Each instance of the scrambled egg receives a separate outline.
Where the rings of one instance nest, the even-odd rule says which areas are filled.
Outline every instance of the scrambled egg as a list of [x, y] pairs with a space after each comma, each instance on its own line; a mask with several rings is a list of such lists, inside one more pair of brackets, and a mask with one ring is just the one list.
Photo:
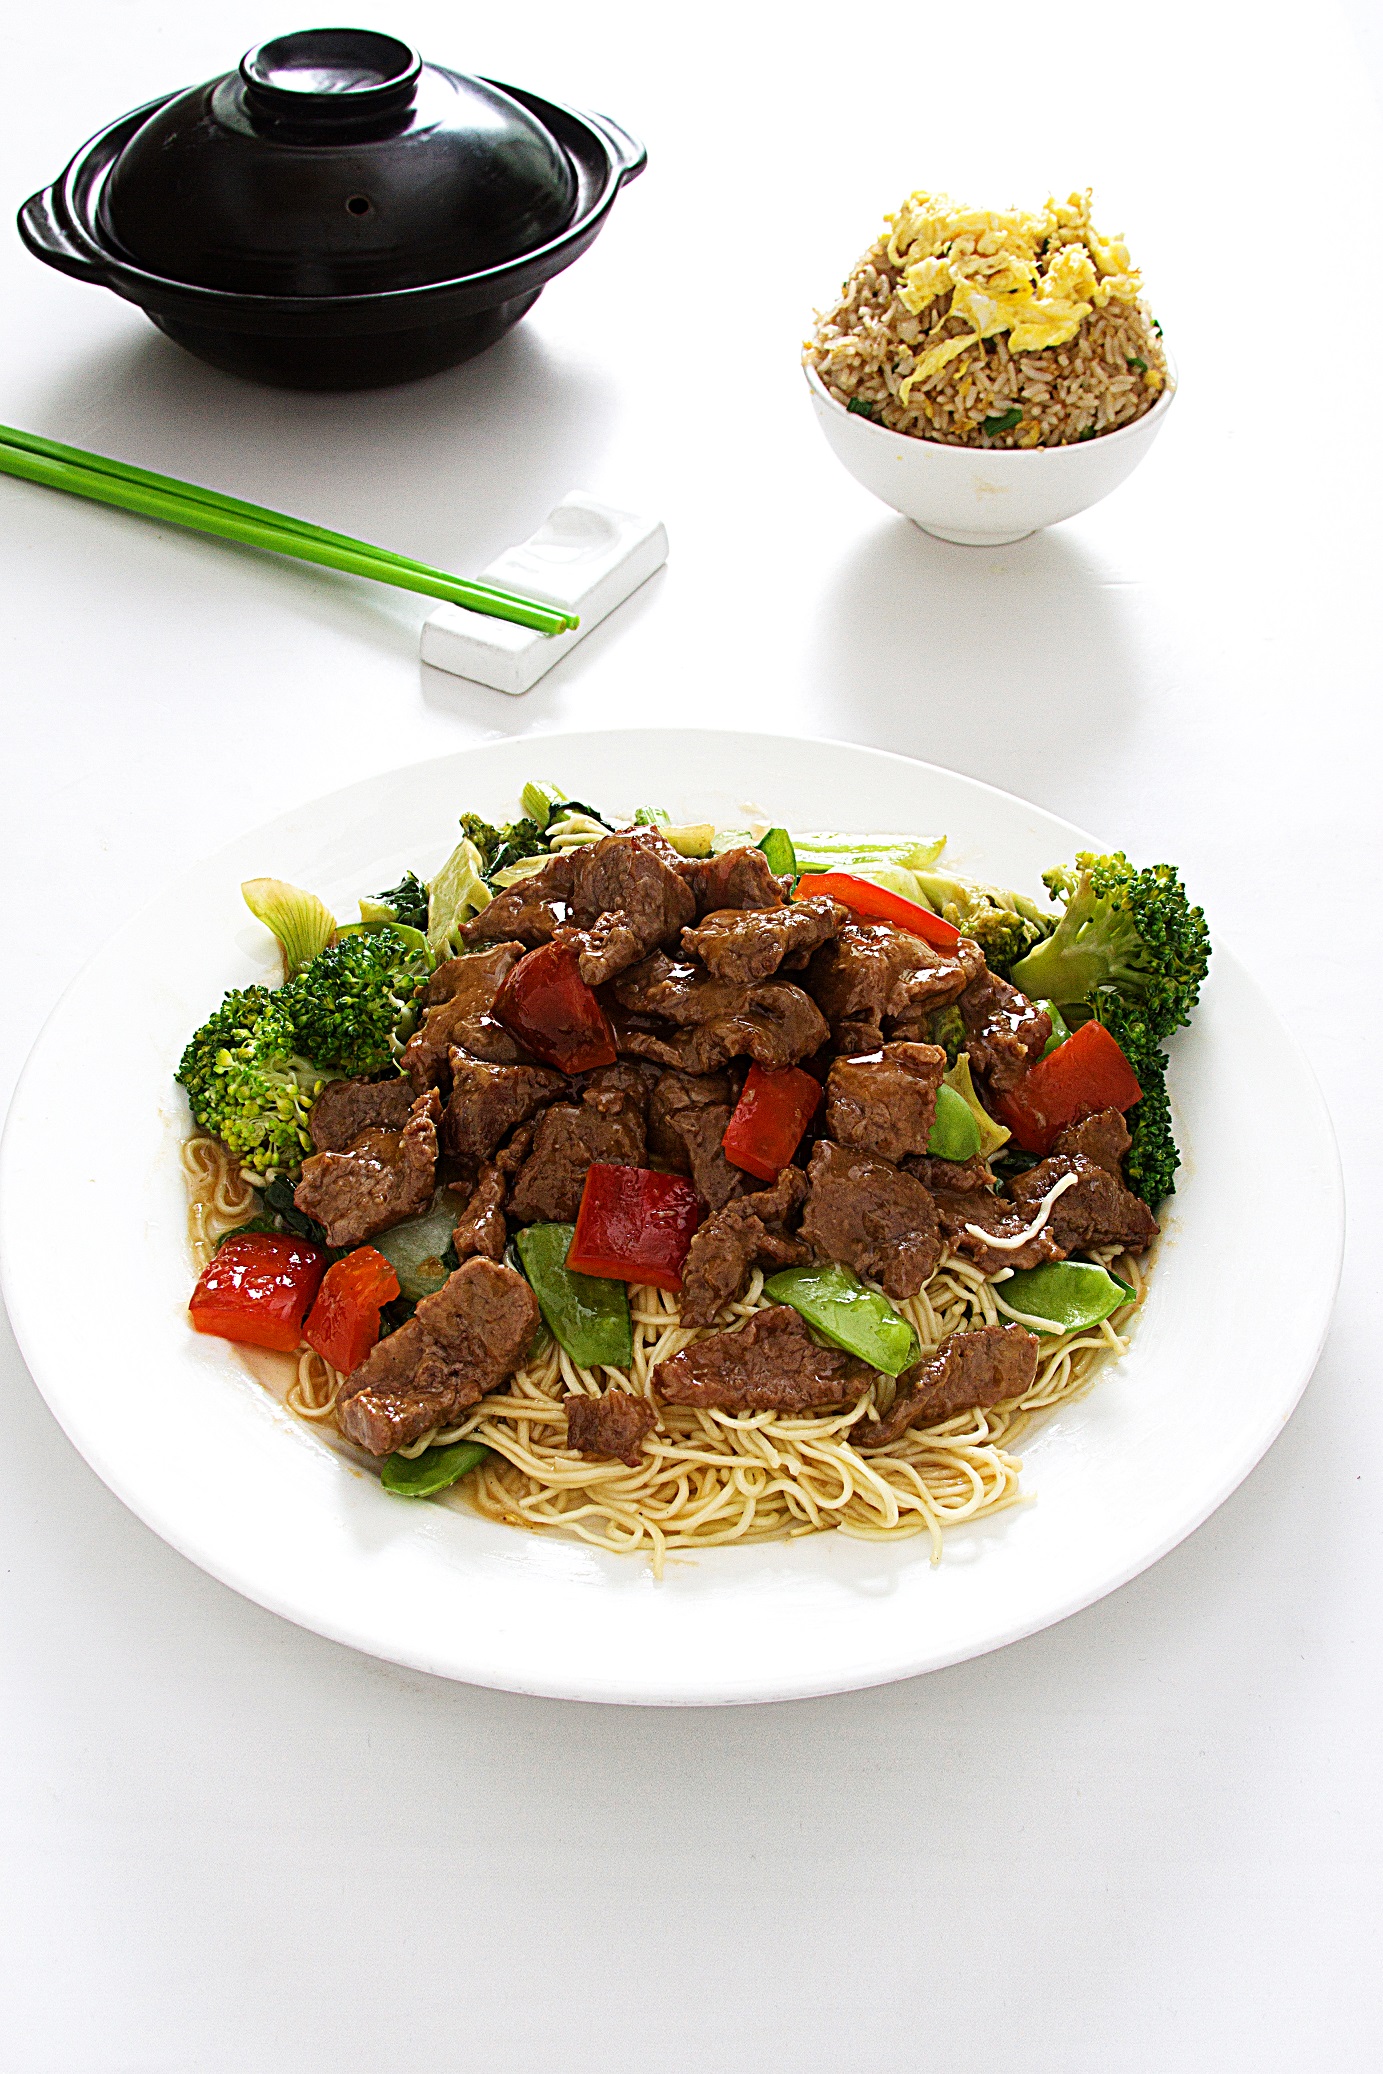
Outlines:
[[1050, 198], [1042, 212], [967, 210], [944, 196], [917, 191], [888, 222], [887, 256], [900, 275], [896, 294], [913, 316], [949, 290], [950, 314], [963, 318], [972, 331], [945, 340], [924, 353], [898, 389], [904, 404], [911, 390], [979, 341], [1007, 331], [1013, 354], [1048, 349], [1071, 341], [1087, 316], [1113, 299], [1134, 303], [1142, 285], [1122, 240], [1101, 238], [1091, 223], [1089, 190], [1061, 202]]

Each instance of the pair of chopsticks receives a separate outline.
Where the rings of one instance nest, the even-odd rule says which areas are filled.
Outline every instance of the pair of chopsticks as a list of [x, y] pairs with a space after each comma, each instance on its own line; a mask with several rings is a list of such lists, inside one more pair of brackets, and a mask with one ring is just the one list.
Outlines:
[[550, 635], [577, 628], [578, 616], [498, 587], [460, 578], [411, 558], [223, 494], [10, 427], [0, 426], [0, 472], [165, 522], [311, 562], [440, 599]]

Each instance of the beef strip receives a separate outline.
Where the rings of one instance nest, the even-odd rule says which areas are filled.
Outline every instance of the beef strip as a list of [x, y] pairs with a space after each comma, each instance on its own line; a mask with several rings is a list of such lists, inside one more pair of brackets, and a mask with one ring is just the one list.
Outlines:
[[[1063, 1254], [1116, 1244], [1129, 1251], [1142, 1251], [1158, 1236], [1159, 1226], [1151, 1210], [1124, 1185], [1114, 1149], [1121, 1137], [1127, 1146], [1128, 1134], [1116, 1112], [1110, 1110], [1069, 1129], [1059, 1137], [1052, 1155], [1010, 1182], [1010, 1195], [1030, 1219], [1044, 1195], [1067, 1173], [1078, 1178], [1052, 1205], [1047, 1228]], [[1081, 1148], [1091, 1145], [1101, 1157], [1092, 1158]], [[1113, 1155], [1114, 1167], [1105, 1163]]]
[[615, 1387], [596, 1397], [574, 1394], [566, 1397], [568, 1447], [592, 1460], [619, 1459], [632, 1468], [640, 1466], [643, 1442], [657, 1425], [656, 1408], [646, 1399]]
[[522, 1362], [532, 1342], [540, 1316], [536, 1298], [523, 1276], [484, 1257], [463, 1262], [438, 1292], [419, 1301], [413, 1318], [377, 1344], [343, 1385], [335, 1413], [341, 1432], [374, 1455], [383, 1455], [410, 1444], [432, 1428], [450, 1422], [506, 1380]]
[[562, 1105], [546, 1108], [537, 1122], [530, 1151], [513, 1183], [508, 1214], [519, 1224], [575, 1221], [590, 1164], [642, 1165], [646, 1146], [643, 1081], [632, 1068], [617, 1066], [591, 1073], [578, 1106]]
[[397, 1077], [381, 1081], [352, 1078], [329, 1082], [312, 1107], [308, 1124], [315, 1150], [319, 1153], [344, 1151], [365, 1129], [377, 1129], [398, 1132], [404, 1129], [416, 1092], [406, 1079]]
[[655, 1367], [651, 1374], [654, 1391], [665, 1403], [734, 1412], [774, 1411], [798, 1414], [824, 1410], [849, 1401], [869, 1386], [875, 1373], [838, 1349], [819, 1346], [811, 1337], [800, 1314], [786, 1305], [757, 1312], [742, 1329], [711, 1333]]
[[699, 1198], [708, 1211], [718, 1211], [750, 1185], [748, 1177], [726, 1159], [721, 1142], [737, 1098], [729, 1074], [695, 1076], [674, 1070], [660, 1072], [650, 1095], [648, 1123], [650, 1150], [674, 1168], [691, 1176]]
[[808, 1170], [810, 1193], [800, 1232], [816, 1255], [847, 1265], [860, 1275], [879, 1281], [888, 1297], [897, 1300], [915, 1295], [930, 1277], [940, 1257], [940, 1233], [931, 1194], [913, 1176], [888, 1163], [823, 1139], [814, 1147]]
[[786, 1230], [786, 1221], [800, 1208], [807, 1194], [807, 1179], [799, 1168], [785, 1167], [771, 1188], [732, 1201], [705, 1220], [694, 1233], [683, 1266], [679, 1314], [684, 1327], [710, 1326], [723, 1307], [741, 1292], [755, 1263], [776, 1269], [803, 1264], [810, 1258], [809, 1248]]
[[940, 1193], [957, 1195], [993, 1190], [994, 1175], [986, 1160], [977, 1153], [962, 1163], [931, 1157], [910, 1158], [902, 1163], [934, 1196]]
[[966, 1049], [974, 1071], [983, 1075], [994, 1093], [1003, 1093], [1015, 1087], [1041, 1055], [1052, 1032], [1051, 1018], [1017, 989], [985, 968], [972, 980], [960, 996], [959, 1005], [967, 1033]]
[[676, 868], [679, 859], [662, 837], [643, 830], [610, 836], [572, 853], [570, 910], [581, 978], [593, 988], [612, 979], [663, 943], [672, 942], [696, 913], [693, 891]]
[[570, 1083], [561, 1071], [534, 1065], [497, 1065], [474, 1059], [458, 1048], [451, 1051], [451, 1094], [442, 1120], [442, 1145], [469, 1176], [491, 1157], [510, 1129], [536, 1115], [541, 1109], [569, 1093]]
[[1059, 1155], [1082, 1156], [1122, 1180], [1122, 1160], [1131, 1146], [1131, 1137], [1123, 1117], [1118, 1110], [1110, 1109], [1096, 1113], [1062, 1132], [1055, 1143], [1054, 1152]]
[[461, 933], [467, 944], [510, 942], [533, 948], [550, 940], [568, 920], [572, 881], [571, 853], [556, 853], [532, 873], [496, 895], [489, 905], [464, 926]]
[[897, 1164], [909, 1155], [924, 1156], [935, 1119], [937, 1093], [946, 1069], [946, 1053], [934, 1045], [893, 1041], [877, 1051], [835, 1060], [826, 1081], [825, 1133], [836, 1142]]
[[[747, 1056], [766, 1069], [790, 1065], [817, 1052], [828, 1036], [824, 1018], [803, 989], [787, 981], [765, 982], [750, 986], [714, 979], [697, 963], [673, 960], [657, 951], [615, 982], [613, 993], [624, 1014], [613, 1017], [618, 1049], [693, 1073], [716, 1072], [733, 1058]], [[658, 1029], [659, 1022], [673, 1024], [672, 1032]]]
[[1049, 1226], [1017, 1248], [991, 1246], [968, 1229], [972, 1225], [993, 1237], [1011, 1238], [1027, 1228], [1035, 1216], [1031, 1207], [1019, 1205], [981, 1189], [959, 1194], [937, 1189], [933, 1196], [941, 1231], [950, 1250], [973, 1261], [988, 1276], [1004, 1268], [1026, 1269], [1063, 1256], [1064, 1251]]
[[884, 1419], [853, 1428], [849, 1438], [858, 1449], [876, 1449], [895, 1441], [912, 1425], [936, 1425], [965, 1409], [982, 1408], [1023, 1396], [1035, 1380], [1039, 1347], [1038, 1337], [1016, 1325], [989, 1326], [948, 1336], [936, 1352], [899, 1376], [895, 1399]]
[[504, 1211], [507, 1184], [505, 1175], [497, 1163], [491, 1162], [483, 1166], [465, 1207], [454, 1228], [452, 1242], [459, 1263], [478, 1254], [497, 1262], [502, 1259], [508, 1235]]
[[943, 955], [918, 938], [885, 922], [850, 921], [812, 957], [805, 984], [827, 1018], [837, 1051], [849, 1054], [878, 1050], [887, 1036], [924, 1037], [931, 1011], [957, 1000], [984, 965], [978, 946], [962, 937], [952, 953]]
[[694, 893], [697, 915], [703, 917], [723, 909], [771, 909], [784, 906], [789, 882], [775, 878], [761, 849], [742, 846], [709, 859], [681, 860], [678, 867]]
[[527, 1054], [489, 1012], [501, 982], [523, 954], [518, 944], [499, 944], [491, 950], [445, 961], [434, 973], [424, 994], [425, 1011], [422, 1022], [404, 1048], [401, 1064], [416, 1090], [446, 1085], [451, 1050], [458, 1046], [471, 1056], [496, 1063], [518, 1063], [527, 1059]]
[[440, 1118], [440, 1100], [431, 1089], [414, 1101], [402, 1132], [367, 1128], [346, 1151], [319, 1153], [306, 1159], [294, 1196], [296, 1207], [323, 1225], [329, 1247], [357, 1247], [377, 1233], [424, 1210], [432, 1199], [438, 1147], [437, 1124]]
[[815, 896], [777, 909], [726, 908], [709, 913], [696, 927], [682, 930], [682, 946], [688, 955], [699, 957], [715, 978], [746, 983], [767, 979], [780, 968], [794, 970], [805, 967], [814, 951], [838, 933], [849, 913], [839, 902]]

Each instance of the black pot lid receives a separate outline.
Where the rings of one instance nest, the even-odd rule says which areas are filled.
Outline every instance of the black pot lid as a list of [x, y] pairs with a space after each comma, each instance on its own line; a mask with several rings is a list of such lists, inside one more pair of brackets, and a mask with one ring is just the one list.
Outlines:
[[172, 280], [247, 294], [314, 297], [374, 293], [464, 278], [505, 264], [561, 235], [576, 210], [577, 182], [569, 157], [548, 127], [493, 84], [430, 64], [397, 38], [373, 31], [327, 28], [284, 35], [249, 51], [236, 71], [164, 102], [127, 141], [111, 170], [99, 207], [104, 235], [141, 267]]

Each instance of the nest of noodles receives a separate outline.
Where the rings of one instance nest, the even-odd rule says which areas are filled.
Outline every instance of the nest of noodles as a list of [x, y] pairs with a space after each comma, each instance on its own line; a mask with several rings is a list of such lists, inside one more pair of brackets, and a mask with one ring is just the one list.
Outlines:
[[[1089, 194], [1047, 204], [1041, 215], [962, 210], [942, 197], [912, 196], [852, 270], [833, 309], [820, 315], [802, 356], [836, 400], [894, 431], [950, 445], [1015, 449], [1071, 444], [1130, 424], [1152, 407], [1168, 383], [1167, 360], [1159, 326], [1139, 293], [1142, 284], [1120, 241], [1103, 239], [1091, 224]], [[1035, 332], [1064, 337], [1035, 348], [1026, 344]], [[945, 359], [936, 349], [963, 341], [963, 348]]]

